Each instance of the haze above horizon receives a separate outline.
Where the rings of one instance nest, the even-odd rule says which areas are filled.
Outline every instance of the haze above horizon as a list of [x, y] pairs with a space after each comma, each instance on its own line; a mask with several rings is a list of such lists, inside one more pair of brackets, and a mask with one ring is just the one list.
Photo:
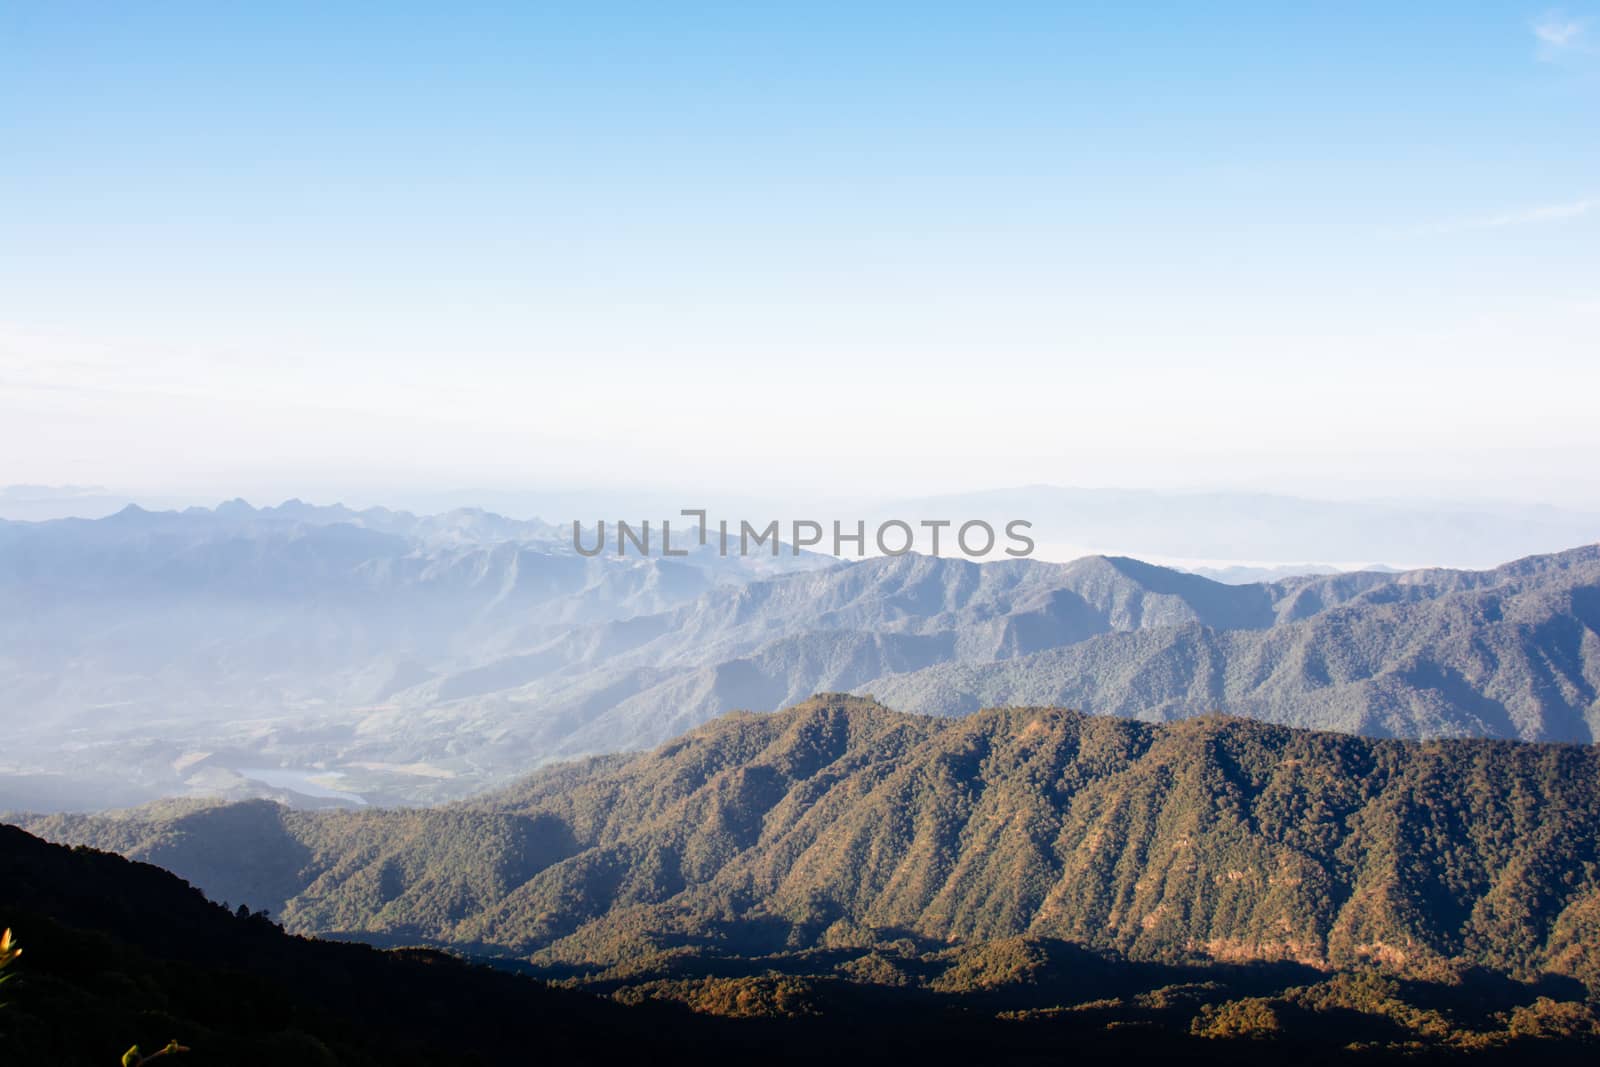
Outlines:
[[1502, 497], [1595, 508], [1600, 360], [1600, 9], [1503, 3], [1274, 7], [872, 5], [390, 5], [357, 13], [294, 3], [256, 10], [178, 2], [154, 8], [11, 4], [0, 19], [0, 483], [96, 484], [183, 496], [332, 499], [358, 490], [712, 485], [751, 492], [934, 493], [1033, 483], [1260, 489], [1320, 496]]

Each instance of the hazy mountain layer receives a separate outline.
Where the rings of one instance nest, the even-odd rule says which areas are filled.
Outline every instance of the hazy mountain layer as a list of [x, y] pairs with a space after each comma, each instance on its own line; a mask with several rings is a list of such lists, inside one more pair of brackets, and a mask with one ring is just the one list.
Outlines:
[[1356, 594], [1383, 576], [1359, 575], [1269, 586], [1229, 586], [1132, 560], [1095, 557], [1064, 564], [1017, 561], [982, 563], [907, 554], [719, 589], [667, 614], [576, 629], [529, 654], [511, 657], [463, 677], [448, 678], [396, 695], [396, 712], [384, 718], [383, 729], [402, 736], [421, 713], [453, 721], [456, 739], [499, 733], [501, 755], [595, 752], [649, 746], [733, 708], [774, 710], [822, 690], [850, 689], [882, 675], [947, 662], [988, 663], [1115, 632], [1199, 623], [1222, 628], [1271, 626], [1282, 612], [1304, 611], [1305, 590], [1320, 590], [1319, 604]]
[[[0, 684], [8, 695], [0, 714], [11, 741], [0, 792], [21, 799], [77, 794], [89, 798], [143, 791], [226, 791], [240, 787], [255, 769], [308, 764], [348, 755], [346, 771], [418, 796], [474, 773], [473, 765], [435, 734], [422, 754], [396, 760], [360, 748], [361, 721], [402, 692], [540, 647], [584, 625], [656, 615], [717, 589], [773, 573], [834, 565], [832, 559], [809, 555], [743, 560], [698, 548], [684, 558], [581, 557], [558, 527], [468, 511], [424, 518], [380, 509], [316, 508], [295, 501], [259, 511], [237, 501], [212, 510], [152, 513], [131, 507], [100, 521], [0, 522]], [[459, 680], [444, 684], [443, 701], [476, 691]]]
[[1597, 720], [1595, 626], [1600, 570], [1593, 547], [1526, 560], [1489, 571], [1356, 572], [1235, 586], [1121, 557], [980, 563], [915, 555], [843, 563], [813, 556], [722, 558], [708, 546], [684, 558], [580, 557], [554, 527], [467, 511], [432, 517], [289, 504], [257, 511], [238, 501], [212, 511], [124, 512], [103, 520], [0, 525], [0, 679], [9, 697], [0, 715], [13, 740], [0, 771], [0, 799], [24, 808], [79, 794], [86, 806], [169, 793], [282, 796], [300, 803], [425, 802], [467, 795], [557, 758], [654, 746], [731, 709], [774, 710], [821, 691], [873, 692], [901, 708], [951, 714], [1002, 703], [1069, 703], [1090, 711], [1162, 720], [1215, 709], [1304, 726], [1408, 737], [1475, 735], [1589, 741]]
[[1066, 704], [1093, 713], [1165, 720], [1216, 710], [1276, 722], [1379, 736], [1476, 736], [1588, 742], [1600, 733], [1600, 553], [1592, 547], [1553, 557], [1540, 557], [1479, 574], [1422, 571], [1374, 586], [1343, 603], [1328, 603], [1326, 588], [1346, 586], [1341, 579], [1301, 586], [1279, 624], [1265, 631], [1225, 630], [1197, 623], [1141, 633], [1113, 634], [991, 665], [947, 664], [883, 677], [861, 687], [896, 707], [938, 714], [958, 714], [1001, 703]]
[[1405, 737], [1476, 736], [1587, 740], [1594, 736], [1596, 598], [1600, 598], [1600, 552], [1591, 547], [1480, 572], [1428, 570], [1394, 574], [1365, 572], [1233, 586], [1128, 559], [1093, 557], [1069, 564], [989, 563], [905, 556], [719, 590], [667, 615], [577, 631], [542, 650], [523, 685], [438, 708], [437, 692], [426, 686], [399, 695], [384, 728], [403, 733], [411, 716], [434, 713], [456, 724], [458, 738], [499, 732], [509, 751], [576, 754], [656, 744], [731, 708], [773, 710], [821, 689], [868, 691], [909, 710], [952, 715], [1003, 703], [1068, 703], [1095, 712], [1159, 718], [1221, 710], [1305, 726]]

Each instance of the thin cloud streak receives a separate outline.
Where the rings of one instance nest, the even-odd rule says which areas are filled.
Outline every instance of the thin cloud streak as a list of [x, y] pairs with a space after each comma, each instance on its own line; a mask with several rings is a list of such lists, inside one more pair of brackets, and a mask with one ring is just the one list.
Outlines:
[[1444, 234], [1554, 223], [1583, 218], [1600, 208], [1600, 198], [1589, 197], [1567, 202], [1542, 205], [1493, 215], [1442, 222], [1419, 227], [1413, 232], [1427, 234]]

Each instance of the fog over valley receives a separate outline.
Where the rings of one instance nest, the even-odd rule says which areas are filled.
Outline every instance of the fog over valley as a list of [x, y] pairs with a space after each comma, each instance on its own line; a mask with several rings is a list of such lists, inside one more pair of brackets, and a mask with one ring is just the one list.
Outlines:
[[[1094, 713], [1161, 720], [1220, 710], [1295, 725], [1395, 737], [1477, 736], [1588, 741], [1593, 735], [1595, 552], [1579, 548], [1488, 571], [1368, 569], [1344, 573], [1313, 565], [1192, 573], [1119, 556], [976, 561], [911, 554], [852, 560], [783, 547], [724, 555], [687, 529], [685, 555], [579, 554], [565, 524], [466, 509], [434, 515], [289, 502], [259, 509], [237, 500], [209, 509], [152, 512], [130, 504], [107, 518], [0, 522], [0, 608], [8, 745], [0, 786], [5, 807], [43, 809], [132, 804], [166, 795], [271, 796], [306, 806], [445, 800], [468, 795], [559, 759], [652, 747], [731, 709], [773, 711], [827, 690], [873, 694], [898, 710], [953, 715], [1007, 703], [1064, 704]], [[922, 503], [928, 514], [1041, 513], [1044, 529], [1064, 528], [1070, 502], [1085, 502], [1084, 527], [1106, 537], [1139, 524], [1153, 507], [1200, 517], [1236, 502], [1205, 496], [1039, 490]], [[1459, 515], [1258, 497], [1256, 513], [1320, 527], [1329, 554], [1349, 558], [1353, 547], [1395, 549]], [[1587, 516], [1488, 514], [1465, 533], [1475, 550], [1578, 541]], [[1176, 523], [1164, 547], [1216, 548], [1215, 537]], [[1271, 550], [1281, 527], [1268, 522], [1234, 542], [1246, 551]]]

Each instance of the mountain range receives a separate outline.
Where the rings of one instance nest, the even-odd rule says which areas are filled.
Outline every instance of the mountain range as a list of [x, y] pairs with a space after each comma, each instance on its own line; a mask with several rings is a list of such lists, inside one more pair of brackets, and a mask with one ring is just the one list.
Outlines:
[[1064, 704], [1096, 713], [1163, 721], [1219, 709], [1257, 719], [1375, 736], [1418, 737], [1468, 736], [1590, 742], [1600, 732], [1600, 551], [1592, 546], [1553, 556], [1531, 558], [1485, 572], [1422, 571], [1390, 576], [1365, 574], [1247, 586], [1271, 604], [1271, 621], [1221, 628], [1201, 620], [1131, 632], [1115, 632], [990, 664], [944, 664], [875, 680], [867, 687], [893, 707], [949, 715], [1000, 703]]
[[[777, 557], [725, 557], [696, 544], [685, 558], [582, 558], [562, 528], [466, 510], [425, 518], [390, 510], [311, 506], [295, 501], [260, 510], [236, 500], [214, 509], [148, 513], [132, 505], [103, 520], [65, 519], [40, 523], [0, 522], [0, 674], [9, 698], [0, 716], [11, 738], [0, 794], [14, 800], [74, 793], [84, 802], [141, 798], [192, 788], [214, 793], [240, 787], [239, 769], [314, 761], [331, 716], [333, 734], [358, 732], [359, 718], [400, 691], [555, 639], [577, 625], [656, 614], [717, 588], [767, 574], [834, 565], [832, 558], [786, 552]], [[455, 773], [425, 766], [389, 773], [381, 767], [368, 773], [421, 788]]]
[[1021, 938], [919, 950], [904, 939], [869, 950], [835, 950], [744, 960], [679, 957], [600, 985], [571, 989], [427, 948], [382, 949], [288, 935], [260, 911], [219, 906], [168, 872], [105, 853], [52, 845], [10, 827], [0, 827], [0, 912], [10, 924], [0, 950], [0, 1042], [10, 1062], [83, 1067], [178, 1052], [179, 1061], [194, 1064], [461, 1067], [526, 1061], [599, 1064], [657, 1062], [812, 1064], [827, 1059], [877, 1061], [900, 1056], [925, 1064], [1034, 1064], [1073, 1059], [1231, 1064], [1472, 1062], [1592, 1063], [1600, 1019], [1574, 983], [1552, 978], [1526, 984], [1479, 972], [1452, 981], [1400, 980], [1372, 973], [1323, 973], [1291, 964], [1177, 966], [1130, 962], [1061, 942]]
[[[1069, 487], [1035, 484], [988, 490], [913, 497], [880, 493], [871, 498], [842, 499], [788, 490], [780, 494], [718, 492], [707, 487], [545, 488], [530, 490], [399, 491], [385, 500], [420, 515], [489, 509], [506, 515], [540, 516], [560, 522], [646, 515], [676, 515], [683, 506], [702, 506], [726, 516], [778, 515], [828, 520], [986, 520], [999, 528], [1015, 517], [1031, 521], [1040, 540], [1040, 558], [1059, 561], [1107, 550], [1261, 581], [1314, 569], [1344, 570], [1354, 562], [1409, 564], [1434, 561], [1456, 567], [1481, 567], [1600, 538], [1600, 516], [1591, 500], [1575, 500], [1567, 507], [1493, 499], [1365, 498], [1317, 499], [1278, 492]], [[0, 485], [0, 518], [36, 521], [67, 517], [103, 518], [134, 502], [149, 508], [183, 507], [190, 500], [98, 488]]]
[[1294, 725], [1396, 737], [1476, 736], [1584, 742], [1596, 736], [1600, 567], [1593, 545], [1482, 571], [1366, 571], [1233, 585], [1123, 557], [982, 562], [910, 554], [848, 562], [804, 554], [719, 557], [708, 545], [681, 559], [577, 555], [559, 527], [467, 511], [433, 517], [289, 503], [261, 510], [236, 501], [213, 510], [152, 513], [129, 508], [107, 519], [0, 524], [0, 676], [11, 697], [2, 714], [13, 738], [0, 788], [6, 807], [38, 807], [72, 791], [101, 807], [175, 793], [278, 796], [303, 803], [428, 802], [468, 795], [555, 759], [654, 746], [731, 709], [774, 710], [826, 690], [873, 694], [897, 709], [954, 715], [1005, 703], [1066, 704], [1092, 712], [1161, 721], [1216, 710]]
[[1046, 708], [995, 709], [957, 719], [907, 715], [844, 695], [818, 698], [781, 713], [727, 715], [647, 754], [560, 765], [473, 801], [431, 809], [304, 812], [261, 801], [146, 809], [115, 816], [19, 816], [22, 826], [52, 839], [110, 849], [172, 869], [218, 897], [271, 909], [291, 931], [393, 944], [428, 943], [532, 964], [553, 977], [618, 974], [685, 951], [755, 958], [786, 952], [981, 943], [1016, 936], [1067, 942], [1149, 961], [1289, 962], [1316, 970], [1373, 967], [1430, 981], [1478, 967], [1524, 980], [1561, 975], [1600, 991], [1600, 757], [1595, 747], [1470, 740], [1420, 742], [1368, 739], [1211, 715], [1162, 726]]

